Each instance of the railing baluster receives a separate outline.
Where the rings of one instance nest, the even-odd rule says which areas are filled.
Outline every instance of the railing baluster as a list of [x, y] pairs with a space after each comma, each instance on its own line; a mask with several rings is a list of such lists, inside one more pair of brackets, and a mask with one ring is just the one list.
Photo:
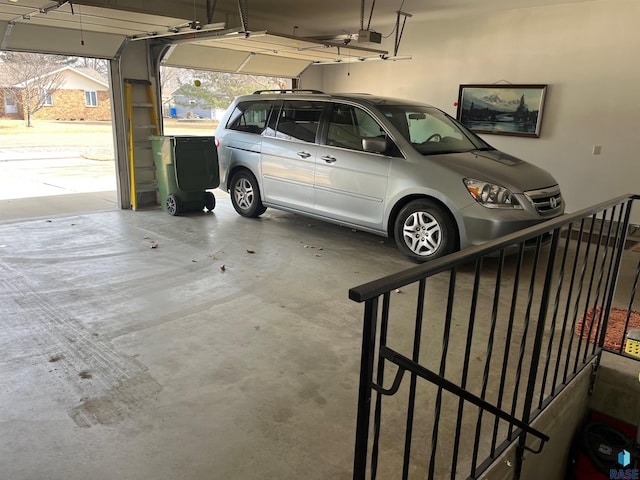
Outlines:
[[[403, 480], [408, 479], [412, 439], [414, 414], [417, 376], [412, 372], [411, 376], [407, 414], [405, 441], [403, 464], [403, 472], [402, 476]], [[419, 281], [418, 302], [415, 321], [414, 339], [412, 356], [412, 360], [417, 363], [419, 362], [421, 339], [424, 308], [424, 302], [426, 287], [426, 279]]]
[[[569, 292], [568, 290], [566, 305], [564, 309], [564, 313], [559, 343], [558, 344], [558, 353], [556, 359], [552, 384], [551, 397], [555, 396], [556, 392], [559, 369], [563, 356], [563, 349], [565, 336], [567, 332], [567, 327], [569, 308], [573, 287], [573, 281], [575, 277], [576, 263], [577, 257], [579, 252], [580, 242], [578, 242], [577, 250], [574, 256], [573, 267], [571, 270], [571, 278], [569, 282]], [[565, 246], [565, 254], [563, 258], [563, 270], [566, 258], [570, 249], [571, 242], [571, 238], [573, 231], [573, 223], [568, 224]], [[568, 349], [567, 356], [571, 353]], [[554, 311], [554, 320], [556, 314]]]
[[[553, 343], [559, 306], [561, 293], [563, 285], [566, 261], [568, 253], [568, 242], [569, 236], [567, 236], [561, 263], [554, 302], [552, 319], [550, 326], [550, 331], [545, 364], [541, 385], [541, 389], [538, 407], [541, 410], [545, 399], [544, 395], [550, 364], [552, 353]], [[560, 348], [557, 354], [558, 359], [560, 356]], [[555, 385], [556, 384], [552, 384], [552, 392]]]
[[[524, 401], [523, 413], [522, 418], [528, 423], [531, 418], [531, 410], [536, 388], [536, 380], [539, 364], [539, 360], [542, 347], [543, 339], [550, 296], [551, 286], [554, 273], [554, 268], [559, 240], [560, 229], [558, 227], [553, 233], [543, 288], [536, 330], [531, 358], [527, 388]], [[519, 437], [516, 453], [515, 480], [520, 479], [524, 449], [526, 442], [526, 432], [522, 432]], [[537, 247], [540, 248], [540, 236]]]
[[[378, 457], [379, 441], [381, 426], [382, 400], [382, 394], [377, 391], [376, 398], [376, 402], [374, 414], [374, 439], [372, 447], [371, 466], [371, 479], [375, 480], [377, 473]], [[382, 314], [379, 341], [379, 348], [386, 346], [390, 299], [390, 293], [388, 292], [383, 295]], [[378, 356], [378, 363], [376, 379], [377, 385], [384, 385], [384, 359]]]
[[[598, 285], [596, 289], [596, 295], [592, 309], [593, 314], [592, 316], [591, 327], [595, 326], [595, 337], [593, 342], [593, 346], [591, 350], [591, 355], [596, 354], [596, 349], [601, 348], [598, 345], [600, 334], [600, 328], [602, 324], [603, 316], [605, 313], [605, 309], [600, 305], [600, 301], [606, 261], [609, 255], [609, 245], [616, 207], [611, 210], [611, 216], [608, 224], [608, 228], [605, 245], [599, 272]], [[604, 286], [605, 294], [602, 294], [602, 298], [604, 299], [607, 289], [608, 277]], [[586, 360], [588, 349], [585, 349], [585, 356], [583, 360], [583, 364]], [[596, 325], [595, 318], [596, 311], [598, 314], [598, 319]], [[589, 341], [591, 341], [591, 330], [588, 337]]]
[[[547, 353], [544, 367], [544, 371], [542, 375], [542, 381], [540, 385], [540, 397], [538, 403], [538, 409], [542, 410], [542, 404], [544, 401], [544, 393], [546, 389], [547, 377], [549, 370], [549, 365], [553, 348], [553, 342], [556, 325], [556, 315], [558, 311], [558, 303], [560, 300], [560, 293], [562, 289], [562, 279], [564, 275], [564, 262], [566, 258], [566, 251], [562, 258], [556, 291], [553, 313], [551, 320], [549, 339], [547, 347]], [[555, 250], [553, 248], [549, 254], [550, 265], [554, 265], [558, 252], [558, 246], [560, 243], [560, 228], [552, 234], [558, 237]], [[547, 272], [549, 275], [548, 279], [552, 280], [552, 276], [555, 276], [555, 272]], [[551, 282], [547, 287], [551, 290]], [[553, 256], [553, 261], [551, 264], [551, 256]]]
[[[477, 306], [481, 272], [484, 258], [480, 257], [476, 261], [473, 291], [472, 293], [469, 318], [467, 330], [464, 359], [462, 371], [461, 388], [465, 389], [467, 385], [467, 381], [472, 340], [475, 322], [475, 317]], [[452, 459], [451, 470], [451, 480], [455, 480], [457, 462], [460, 442], [460, 436], [463, 413], [464, 400], [460, 396], [458, 404], [458, 409]]]
[[[562, 331], [566, 331], [566, 325], [568, 321], [572, 298], [575, 282], [575, 278], [579, 260], [582, 243], [582, 238], [584, 231], [585, 218], [581, 220], [577, 243], [576, 252], [574, 258], [573, 266], [568, 295], [565, 310], [564, 322], [565, 327]], [[565, 358], [565, 362], [563, 374], [562, 385], [566, 384], [573, 345], [576, 322], [576, 313], [574, 312], [571, 323], [571, 329], [567, 331], [569, 334], [569, 342]], [[556, 368], [556, 375], [558, 372], [558, 365]], [[579, 298], [580, 291], [578, 291], [578, 296]]]
[[376, 329], [378, 306], [378, 296], [366, 301], [363, 326], [358, 402], [354, 460], [354, 480], [365, 480], [366, 476], [367, 454], [371, 401], [374, 355], [376, 340]]
[[615, 286], [615, 277], [613, 277], [615, 269], [615, 263], [619, 253], [622, 254], [624, 250], [625, 239], [621, 244], [619, 241], [623, 231], [622, 228], [623, 225], [624, 209], [622, 204], [613, 207], [613, 211], [619, 210], [618, 217], [615, 222], [616, 228], [613, 238], [613, 245], [611, 245], [611, 237], [608, 240], [612, 252], [609, 258], [609, 262], [603, 295], [602, 316], [603, 323], [598, 325], [597, 335], [594, 344], [594, 351], [602, 348], [600, 341], [605, 333], [604, 325], [604, 321], [610, 314], [610, 310], [608, 306], [608, 302], [611, 293]]
[[[593, 258], [591, 271], [588, 290], [587, 291], [583, 316], [583, 327], [587, 322], [587, 316], [589, 309], [589, 305], [592, 294], [594, 281], [596, 273], [598, 256], [600, 251], [602, 236], [602, 232], [606, 218], [607, 209], [602, 212], [602, 220], [600, 223], [600, 229]], [[589, 323], [589, 327], [585, 341], [585, 351], [582, 360], [582, 364], [586, 361], [589, 343], [591, 339], [591, 335], [593, 330], [594, 320], [597, 313], [593, 308], [591, 314], [591, 320]], [[573, 373], [577, 372], [578, 358], [576, 358], [576, 368]], [[580, 355], [580, 349], [577, 354]]]
[[[453, 268], [450, 273], [450, 279], [448, 291], [447, 307], [444, 326], [442, 345], [441, 361], [439, 371], [441, 377], [445, 377], [447, 355], [449, 344], [450, 331], [455, 294], [456, 278], [457, 269]], [[436, 398], [434, 417], [434, 424], [432, 434], [432, 443], [428, 479], [432, 480], [435, 472], [435, 463], [438, 440], [439, 425], [441, 409], [442, 393], [442, 387], [439, 387]]]
[[[512, 400], [511, 413], [514, 417], [515, 416], [519, 394], [521, 376], [527, 340], [528, 331], [530, 323], [533, 296], [535, 287], [535, 281], [541, 245], [541, 236], [538, 236], [536, 240], [536, 246], [534, 260], [532, 267], [527, 302], [526, 312], [524, 320], [524, 324], [516, 373], [514, 395]], [[509, 438], [512, 439], [513, 430], [513, 426], [510, 426], [509, 431]]]
[[[618, 249], [611, 277], [612, 279], [605, 305], [606, 315], [602, 328], [603, 334], [599, 341], [600, 347], [603, 347], [608, 325], [609, 316], [612, 307], [613, 299], [615, 295], [620, 265], [624, 251], [624, 247], [626, 242], [629, 228], [632, 204], [632, 200], [627, 201], [621, 229], [622, 234], [618, 236]], [[638, 283], [638, 276], [640, 273], [640, 262], [639, 260], [633, 287], [630, 293], [630, 301], [628, 309], [628, 316], [625, 325], [623, 335], [625, 334], [628, 327], [629, 320], [632, 310], [634, 298]], [[622, 338], [619, 350], [620, 354], [624, 348], [624, 338]], [[622, 212], [622, 204], [621, 206], [621, 214]]]
[[[500, 295], [502, 274], [504, 263], [505, 250], [501, 250], [498, 265], [498, 269], [496, 275], [495, 288], [492, 309], [488, 341], [487, 346], [481, 393], [480, 398], [485, 401], [490, 371], [491, 359], [493, 351], [493, 347]], [[472, 476], [475, 476], [475, 464], [476, 466], [479, 450], [479, 442], [475, 442], [472, 459]], [[476, 440], [480, 437], [482, 426], [483, 409], [479, 409], [476, 427]]]
[[[591, 221], [588, 239], [585, 250], [584, 259], [581, 270], [578, 291], [574, 307], [573, 320], [574, 325], [576, 325], [580, 299], [581, 298], [584, 284], [584, 278], [586, 271], [593, 232], [595, 221], [595, 215], [591, 217]], [[582, 336], [586, 322], [583, 316], [583, 320], [578, 339], [577, 351], [575, 357], [575, 361], [572, 374], [576, 372], [582, 343]], [[565, 370], [565, 380], [566, 378], [566, 372]]]
[[[524, 242], [519, 245], [518, 257], [512, 293], [511, 304], [505, 342], [505, 351], [503, 359], [500, 383], [497, 404], [497, 408], [502, 408], [503, 397], [506, 380], [509, 357], [517, 302], [519, 285], [524, 253]], [[494, 430], [492, 438], [490, 453], [492, 457], [495, 455], [497, 440], [497, 434], [499, 423], [499, 419], [497, 416], [494, 423]]]

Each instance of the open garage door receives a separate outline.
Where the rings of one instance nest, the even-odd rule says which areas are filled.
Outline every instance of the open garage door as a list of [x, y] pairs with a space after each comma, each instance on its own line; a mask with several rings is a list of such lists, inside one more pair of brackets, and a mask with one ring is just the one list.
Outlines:
[[103, 58], [114, 58], [127, 37], [154, 32], [166, 32], [171, 28], [189, 21], [185, 19], [166, 17], [118, 10], [43, 0], [21, 0], [17, 2], [0, 2], [0, 50], [9, 50]]
[[288, 77], [293, 78], [298, 76], [310, 65], [320, 63], [335, 63], [379, 59], [387, 55], [386, 51], [345, 44], [318, 41], [311, 39], [266, 32], [221, 31], [205, 37], [186, 39], [172, 45], [162, 61], [164, 65], [169, 66], [259, 75]]
[[76, 4], [72, 2], [38, 0], [0, 1], [0, 50], [10, 50], [113, 59], [128, 41], [155, 39], [160, 43], [171, 44], [173, 48], [165, 55], [163, 63], [169, 66], [271, 76], [296, 77], [311, 64], [362, 60], [382, 57], [388, 52], [345, 43], [341, 44], [266, 32], [245, 32], [240, 29], [224, 30], [224, 24], [198, 25], [198, 29], [189, 29], [194, 22], [186, 18], [178, 18]]

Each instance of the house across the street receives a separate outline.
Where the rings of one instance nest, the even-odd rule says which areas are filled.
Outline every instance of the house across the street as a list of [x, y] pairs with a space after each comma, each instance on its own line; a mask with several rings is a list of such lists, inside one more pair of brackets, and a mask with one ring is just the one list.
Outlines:
[[[62, 74], [63, 81], [56, 91], [47, 96], [44, 106], [34, 113], [32, 119], [38, 119], [75, 121], [111, 121], [111, 112], [109, 88], [109, 83], [101, 74], [94, 69], [86, 67], [63, 66], [44, 75]], [[25, 115], [20, 101], [16, 101], [22, 90], [34, 79], [18, 84], [8, 84], [0, 63], [0, 80], [2, 84], [0, 90], [0, 118], [24, 119]]]

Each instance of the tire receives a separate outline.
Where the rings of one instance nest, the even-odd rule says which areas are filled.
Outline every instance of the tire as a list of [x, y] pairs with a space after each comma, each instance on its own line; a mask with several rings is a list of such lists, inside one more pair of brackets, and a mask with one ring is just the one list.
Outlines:
[[177, 215], [182, 211], [181, 207], [180, 202], [177, 196], [173, 194], [169, 194], [166, 200], [166, 208], [168, 213], [173, 216]]
[[424, 199], [420, 199], [409, 203], [401, 209], [395, 221], [394, 228], [394, 235], [397, 247], [407, 257], [415, 262], [420, 263], [444, 256], [456, 250], [458, 242], [456, 229], [448, 213], [432, 201]]
[[212, 211], [215, 207], [216, 203], [215, 196], [210, 192], [204, 192], [203, 196], [204, 204], [204, 209], [205, 207], [208, 211]]
[[255, 218], [259, 216], [267, 210], [261, 202], [260, 190], [256, 179], [248, 170], [242, 170], [234, 174], [230, 183], [230, 191], [232, 204], [237, 213], [245, 217]]

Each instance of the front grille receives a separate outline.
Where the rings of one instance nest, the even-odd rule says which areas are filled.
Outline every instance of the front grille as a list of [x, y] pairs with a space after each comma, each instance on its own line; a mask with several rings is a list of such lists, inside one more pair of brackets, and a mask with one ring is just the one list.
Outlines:
[[525, 195], [541, 215], [549, 215], [561, 211], [563, 208], [563, 201], [560, 190], [557, 186], [556, 186], [545, 189], [535, 190], [525, 192]]

